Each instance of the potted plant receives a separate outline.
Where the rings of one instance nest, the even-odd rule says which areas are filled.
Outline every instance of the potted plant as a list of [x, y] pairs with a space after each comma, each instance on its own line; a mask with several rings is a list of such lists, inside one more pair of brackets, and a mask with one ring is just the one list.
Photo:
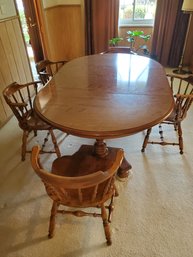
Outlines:
[[142, 51], [144, 55], [149, 55], [149, 51], [146, 44], [139, 45], [139, 47], [137, 48], [135, 47], [136, 45], [137, 38], [141, 38], [142, 39], [146, 42], [151, 38], [151, 35], [145, 35], [143, 31], [140, 31], [136, 30], [134, 31], [127, 31], [128, 37], [126, 38], [127, 40], [130, 44], [131, 49], [132, 51], [137, 53], [141, 51]]
[[[143, 31], [137, 30], [133, 31], [127, 31], [128, 36], [124, 39], [127, 41], [130, 43], [130, 47], [132, 52], [137, 53], [141, 53], [141, 51], [143, 55], [149, 55], [149, 51], [147, 46], [146, 43], [151, 37], [151, 35], [147, 34], [146, 36]], [[109, 40], [109, 45], [113, 47], [113, 46], [117, 46], [119, 42], [123, 41], [124, 40], [123, 38], [119, 37], [115, 37], [117, 38], [111, 38], [113, 39]], [[139, 45], [136, 49], [136, 43], [138, 38], [139, 38], [146, 42], [145, 43], [141, 45]]]
[[117, 37], [113, 38], [109, 40], [109, 45], [113, 47], [113, 46], [117, 46], [119, 42], [123, 40], [123, 38]]

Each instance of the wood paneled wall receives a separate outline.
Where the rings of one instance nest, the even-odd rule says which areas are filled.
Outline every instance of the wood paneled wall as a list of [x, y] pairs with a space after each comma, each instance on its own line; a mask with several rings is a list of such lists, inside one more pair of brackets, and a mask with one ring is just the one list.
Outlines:
[[82, 12], [82, 5], [58, 5], [56, 6], [44, 9], [45, 30], [46, 38], [47, 38], [46, 47], [48, 58], [54, 61], [57, 60], [67, 59], [68, 60], [84, 55], [85, 50], [84, 43], [84, 30]]
[[10, 109], [5, 102], [2, 93], [3, 89], [9, 84], [15, 81], [21, 83], [25, 83], [31, 81], [32, 77], [31, 70], [27, 54], [18, 17], [16, 17], [9, 20], [1, 21], [0, 24], [0, 126], [10, 117], [11, 113]]

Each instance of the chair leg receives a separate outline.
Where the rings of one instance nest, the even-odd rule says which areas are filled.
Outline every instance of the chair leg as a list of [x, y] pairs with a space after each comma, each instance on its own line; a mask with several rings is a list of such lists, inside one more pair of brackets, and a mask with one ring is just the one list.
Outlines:
[[53, 203], [51, 211], [50, 220], [49, 227], [49, 231], [48, 238], [52, 238], [54, 236], [55, 224], [55, 219], [59, 205], [57, 202], [53, 201]]
[[23, 131], [22, 142], [22, 151], [21, 156], [22, 154], [21, 159], [23, 161], [25, 161], [26, 152], [27, 144], [27, 140], [29, 133], [29, 132], [25, 130]]
[[141, 151], [142, 152], [144, 152], [146, 147], [148, 143], [149, 138], [152, 128], [149, 128], [147, 131], [147, 133], [145, 137]]
[[48, 131], [46, 137], [45, 136], [44, 141], [42, 145], [41, 151], [43, 152], [45, 146], [48, 140], [49, 134], [50, 136], [50, 131]]
[[159, 124], [159, 132], [161, 141], [163, 142], [164, 138], [163, 135], [163, 131], [162, 126], [163, 125]]
[[34, 137], [38, 136], [37, 135], [37, 130], [34, 130]]
[[174, 130], [177, 131], [178, 130], [178, 126], [175, 122], [174, 124]]
[[50, 132], [52, 138], [52, 142], [53, 142], [57, 157], [61, 157], [61, 155], [57, 142], [56, 138], [52, 129], [48, 131]]
[[112, 213], [114, 209], [114, 195], [112, 195], [111, 200], [109, 206], [107, 206], [108, 212], [109, 210], [108, 217], [108, 222], [111, 223], [112, 217]]
[[183, 154], [183, 141], [182, 132], [181, 123], [179, 123], [177, 127], [178, 135], [179, 144], [180, 154]]
[[118, 197], [119, 195], [119, 193], [117, 189], [116, 185], [114, 185], [115, 191], [115, 197]]
[[103, 222], [103, 224], [105, 235], [107, 241], [107, 245], [111, 245], [112, 244], [110, 230], [109, 224], [107, 216], [107, 214], [104, 204], [102, 204], [101, 207], [101, 214]]

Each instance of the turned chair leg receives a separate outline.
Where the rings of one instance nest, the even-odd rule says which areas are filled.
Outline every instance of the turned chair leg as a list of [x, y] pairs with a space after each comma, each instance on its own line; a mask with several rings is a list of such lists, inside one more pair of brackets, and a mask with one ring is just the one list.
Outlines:
[[181, 123], [179, 123], [177, 127], [178, 136], [179, 144], [180, 154], [183, 154], [183, 141], [182, 132]]
[[50, 220], [49, 227], [49, 231], [48, 238], [50, 238], [50, 239], [54, 236], [55, 224], [55, 219], [59, 205], [57, 202], [53, 201], [53, 203], [51, 211]]
[[111, 223], [112, 217], [112, 213], [114, 209], [114, 194], [111, 198], [110, 204], [106, 207], [108, 210], [108, 222]]
[[147, 131], [143, 144], [141, 151], [142, 152], [144, 152], [146, 147], [148, 143], [149, 138], [152, 128], [149, 128]]
[[46, 137], [45, 136], [44, 141], [42, 145], [41, 150], [43, 152], [45, 146], [48, 140], [49, 134], [50, 136], [50, 131], [48, 131]]
[[161, 141], [163, 142], [164, 138], [163, 135], [163, 131], [162, 126], [163, 125], [159, 124], [159, 132]]
[[57, 142], [56, 138], [52, 129], [48, 132], [50, 132], [53, 144], [54, 144], [54, 148], [56, 152], [57, 157], [61, 157], [61, 155]]
[[119, 195], [119, 193], [117, 189], [116, 185], [114, 185], [115, 191], [115, 197], [118, 197]]
[[109, 224], [107, 216], [107, 214], [104, 204], [102, 204], [101, 207], [101, 214], [103, 222], [103, 224], [105, 235], [107, 241], [107, 245], [111, 245], [112, 244], [110, 230]]
[[37, 130], [34, 130], [34, 137], [38, 136], [37, 135]]

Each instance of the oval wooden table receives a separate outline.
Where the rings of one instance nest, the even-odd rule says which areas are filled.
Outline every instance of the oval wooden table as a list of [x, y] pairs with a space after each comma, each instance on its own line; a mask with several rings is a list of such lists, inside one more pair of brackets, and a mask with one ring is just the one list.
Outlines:
[[[96, 157], [105, 158], [109, 152], [104, 140], [109, 139], [127, 136], [149, 128], [165, 119], [172, 111], [174, 104], [171, 90], [163, 68], [159, 63], [146, 57], [129, 54], [97, 54], [78, 58], [71, 61], [64, 65], [48, 84], [39, 92], [35, 100], [35, 109], [42, 119], [57, 128], [67, 133], [81, 137], [97, 139], [94, 148], [94, 153]], [[123, 178], [128, 176], [128, 172], [131, 167], [125, 158], [118, 172], [119, 176]]]

